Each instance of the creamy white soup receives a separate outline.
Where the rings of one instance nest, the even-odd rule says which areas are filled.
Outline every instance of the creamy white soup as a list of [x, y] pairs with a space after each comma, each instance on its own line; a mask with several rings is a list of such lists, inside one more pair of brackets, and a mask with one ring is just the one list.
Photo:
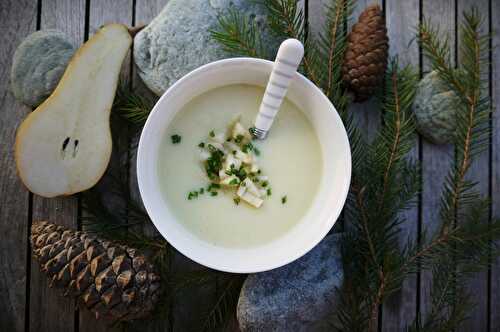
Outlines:
[[239, 122], [246, 128], [252, 126], [264, 92], [263, 88], [247, 85], [231, 85], [212, 90], [193, 99], [174, 117], [162, 140], [159, 164], [159, 177], [165, 201], [178, 220], [192, 233], [201, 239], [218, 246], [242, 248], [256, 246], [267, 243], [283, 235], [299, 222], [311, 206], [318, 189], [323, 170], [321, 150], [319, 142], [311, 124], [303, 113], [293, 103], [285, 99], [271, 129], [267, 138], [262, 141], [250, 142], [259, 151], [258, 160], [259, 168], [268, 180], [266, 187], [260, 189], [263, 193], [262, 203], [258, 208], [235, 199], [235, 191], [221, 188], [213, 196], [207, 189], [211, 182], [200, 158], [200, 143], [207, 142], [207, 137], [211, 131], [224, 132], [229, 124], [239, 117]]

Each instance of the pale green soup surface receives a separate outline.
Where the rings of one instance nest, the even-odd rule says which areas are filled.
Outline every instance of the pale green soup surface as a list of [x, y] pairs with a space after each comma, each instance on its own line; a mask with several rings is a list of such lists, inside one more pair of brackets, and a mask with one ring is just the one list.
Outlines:
[[[236, 205], [233, 201], [233, 193], [221, 191], [218, 196], [212, 197], [206, 193], [193, 200], [188, 200], [187, 196], [190, 191], [206, 187], [209, 183], [200, 159], [199, 143], [205, 140], [210, 130], [223, 131], [233, 119], [241, 115], [241, 123], [246, 127], [252, 126], [265, 90], [259, 87], [247, 85], [232, 85], [212, 90], [193, 99], [175, 116], [162, 139], [159, 163], [159, 177], [164, 199], [173, 213], [191, 233], [203, 240], [218, 246], [246, 248], [265, 244], [283, 235], [299, 222], [311, 206], [318, 189], [323, 169], [320, 145], [312, 126], [304, 114], [289, 100], [284, 101], [267, 138], [263, 141], [254, 141], [260, 152], [258, 161], [263, 173], [268, 176], [273, 195], [264, 199], [263, 205], [257, 209], [243, 203]], [[171, 135], [180, 135], [182, 139], [179, 144], [172, 144]], [[281, 198], [286, 195], [288, 200], [283, 205]]]

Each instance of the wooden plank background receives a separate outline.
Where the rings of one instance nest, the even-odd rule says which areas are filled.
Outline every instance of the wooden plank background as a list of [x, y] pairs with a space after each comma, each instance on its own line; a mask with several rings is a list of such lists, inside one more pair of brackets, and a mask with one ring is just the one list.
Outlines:
[[[16, 174], [12, 149], [17, 126], [30, 110], [16, 101], [10, 91], [9, 77], [13, 53], [24, 37], [36, 30], [54, 28], [64, 31], [75, 45], [79, 45], [105, 23], [118, 22], [132, 26], [147, 23], [154, 18], [169, 0], [0, 0], [0, 112], [0, 259], [0, 331], [120, 331], [120, 326], [109, 327], [93, 319], [88, 312], [77, 310], [74, 302], [59, 297], [57, 293], [47, 288], [47, 282], [30, 256], [28, 238], [30, 224], [36, 220], [47, 219], [72, 228], [79, 228], [78, 217], [81, 212], [78, 196], [49, 200], [30, 194], [21, 184]], [[416, 27], [423, 17], [431, 19], [451, 35], [454, 61], [459, 60], [457, 23], [463, 11], [474, 3], [486, 18], [485, 27], [488, 31], [500, 31], [500, 0], [358, 0], [354, 13], [355, 18], [368, 4], [377, 3], [381, 5], [386, 16], [391, 55], [399, 54], [400, 63], [414, 65], [422, 76], [429, 71], [429, 64], [422, 58], [420, 49], [413, 39]], [[423, 188], [416, 207], [405, 214], [406, 219], [402, 240], [410, 236], [417, 239], [423, 230], [432, 231], [437, 226], [440, 184], [455, 155], [452, 146], [434, 146], [421, 138], [416, 138], [412, 157], [422, 163]], [[381, 311], [379, 325], [380, 331], [400, 331], [420, 313], [425, 317], [429, 304], [430, 274], [421, 273], [405, 282], [402, 291], [385, 304]], [[478, 274], [468, 287], [474, 295], [477, 305], [471, 313], [471, 319], [464, 323], [460, 331], [500, 331], [500, 260], [493, 262], [490, 272]], [[170, 321], [141, 322], [134, 327], [145, 331], [190, 331], [197, 323], [195, 318], [216, 300], [219, 292], [215, 283], [202, 289], [186, 291], [174, 300], [174, 318]], [[481, 182], [480, 191], [492, 199], [492, 216], [500, 218], [500, 138], [496, 134], [500, 129], [499, 112], [493, 112], [491, 122], [493, 131], [490, 150], [475, 161], [471, 178]], [[118, 156], [120, 150], [127, 149], [137, 138], [129, 128], [122, 126], [109, 172], [128, 177], [131, 197], [138, 198], [133, 152], [127, 170]], [[374, 102], [352, 105], [350, 110], [354, 113], [359, 125], [368, 136], [372, 138], [381, 122], [381, 115]], [[310, 34], [320, 32], [325, 20], [324, 6], [330, 0], [300, 0], [306, 11]], [[489, 74], [490, 92], [496, 110], [500, 105], [500, 48], [493, 48], [490, 57], [492, 61]], [[135, 72], [130, 54], [123, 68], [122, 77], [147, 96], [152, 96]], [[180, 271], [204, 269], [178, 253], [175, 258], [174, 269]], [[500, 45], [500, 37], [497, 33], [492, 40], [492, 45]], [[143, 231], [149, 235], [155, 232], [154, 227], [146, 227]], [[105, 188], [106, 178], [100, 186]]]

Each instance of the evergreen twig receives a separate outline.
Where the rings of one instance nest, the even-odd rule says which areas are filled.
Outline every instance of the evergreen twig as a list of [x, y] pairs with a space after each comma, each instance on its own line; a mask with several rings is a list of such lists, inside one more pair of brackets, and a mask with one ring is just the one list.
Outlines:
[[127, 82], [123, 82], [118, 86], [113, 106], [113, 112], [115, 112], [134, 125], [143, 126], [147, 119], [154, 103], [144, 97], [129, 89]]
[[256, 23], [244, 14], [234, 9], [230, 9], [226, 14], [218, 17], [218, 23], [219, 25], [217, 29], [210, 30], [211, 36], [215, 41], [222, 45], [225, 51], [235, 56], [241, 56], [267, 58], [269, 57], [267, 50], [263, 47], [263, 43]]

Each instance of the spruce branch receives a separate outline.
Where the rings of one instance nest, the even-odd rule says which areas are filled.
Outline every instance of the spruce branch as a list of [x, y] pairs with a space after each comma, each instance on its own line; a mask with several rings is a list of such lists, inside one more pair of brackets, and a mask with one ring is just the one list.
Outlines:
[[152, 109], [154, 103], [137, 93], [133, 91], [129, 88], [129, 84], [125, 81], [120, 83], [117, 89], [115, 99], [113, 103], [113, 111], [134, 125], [143, 126]]
[[488, 268], [490, 254], [499, 254], [498, 245], [500, 226], [499, 221], [493, 221], [491, 225], [488, 224], [490, 202], [482, 198], [476, 190], [476, 183], [467, 180], [467, 174], [474, 158], [487, 146], [489, 134], [488, 123], [489, 119], [490, 101], [486, 94], [486, 83], [482, 78], [487, 69], [488, 40], [489, 36], [480, 34], [482, 19], [475, 7], [469, 12], [464, 12], [460, 33], [461, 38], [460, 61], [456, 69], [451, 67], [449, 60], [450, 51], [447, 38], [440, 40], [439, 29], [433, 28], [427, 20], [419, 29], [419, 41], [426, 56], [430, 59], [433, 69], [437, 71], [440, 78], [462, 100], [457, 106], [457, 130], [453, 141], [456, 151], [456, 159], [445, 181], [441, 201], [440, 228], [430, 241], [422, 239], [423, 247], [413, 252], [405, 265], [418, 261], [423, 268], [433, 271], [432, 304], [430, 314], [424, 323], [419, 318], [414, 324], [416, 329], [431, 331], [453, 331], [467, 316], [467, 309], [471, 304], [469, 297], [465, 290], [465, 283], [474, 273]]
[[234, 313], [234, 309], [236, 306], [244, 279], [244, 275], [233, 276], [225, 275], [227, 276], [218, 279], [223, 282], [220, 292], [213, 307], [209, 310], [203, 319], [202, 327], [201, 331], [214, 331], [223, 326], [229, 321]]
[[[327, 70], [327, 77], [324, 89], [326, 95], [329, 97], [339, 91], [339, 85], [342, 84], [342, 74], [341, 70], [347, 45], [347, 33], [346, 26], [353, 11], [354, 5], [354, 0], [338, 0], [324, 6], [327, 13], [326, 18], [325, 33], [319, 33], [318, 42], [319, 47], [324, 54], [323, 57], [327, 59], [328, 63]], [[334, 96], [333, 99], [339, 98]]]
[[316, 45], [310, 38], [306, 38], [305, 29], [305, 19], [304, 12], [297, 0], [261, 0], [260, 2], [265, 6], [268, 12], [268, 25], [277, 37], [281, 39], [291, 38], [295, 38], [303, 42], [306, 50], [303, 60], [303, 70], [307, 77], [314, 83], [321, 88], [323, 87], [321, 83], [321, 70], [319, 66], [321, 65]]
[[269, 58], [268, 50], [264, 48], [259, 31], [259, 28], [254, 21], [250, 19], [245, 15], [234, 9], [230, 9], [227, 13], [218, 17], [218, 28], [210, 30], [211, 36], [215, 41], [222, 45], [225, 51], [235, 56], [243, 56], [252, 57]]

